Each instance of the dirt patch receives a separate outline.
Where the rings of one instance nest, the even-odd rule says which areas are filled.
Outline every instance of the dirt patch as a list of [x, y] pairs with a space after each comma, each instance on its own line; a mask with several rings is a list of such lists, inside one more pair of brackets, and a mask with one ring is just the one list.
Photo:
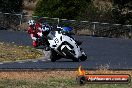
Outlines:
[[81, 29], [83, 30], [77, 30], [77, 33], [75, 34], [82, 35], [92, 35], [94, 33], [90, 30], [86, 29]]
[[[36, 81], [41, 80], [46, 80], [50, 78], [61, 78], [65, 79], [76, 78], [78, 74], [78, 72], [76, 71], [22, 71], [18, 72], [0, 72], [0, 78], [5, 79], [3, 78], [14, 79], [25, 80], [29, 80], [34, 81], [32, 80]], [[91, 71], [85, 71], [89, 74], [130, 74], [132, 78], [132, 71], [118, 71], [104, 70], [99, 70], [93, 71], [89, 70]]]
[[26, 71], [24, 72], [0, 72], [0, 78], [5, 79], [3, 78], [12, 79], [27, 80], [33, 81], [34, 79], [35, 81], [42, 80], [46, 80], [50, 78], [59, 78], [68, 79], [69, 78], [70, 79], [72, 77], [76, 77], [76, 74], [78, 74], [74, 71], [41, 71], [35, 72], [37, 71], [31, 72]]

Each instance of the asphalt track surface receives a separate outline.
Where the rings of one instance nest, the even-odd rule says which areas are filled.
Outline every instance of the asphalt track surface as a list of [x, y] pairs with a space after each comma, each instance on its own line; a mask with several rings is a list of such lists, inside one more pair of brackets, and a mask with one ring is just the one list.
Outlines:
[[[121, 69], [128, 70], [132, 69], [132, 40], [130, 39], [109, 38], [94, 37], [88, 36], [87, 36], [73, 36], [78, 40], [83, 41], [83, 43], [81, 46], [87, 54], [88, 58], [86, 61], [82, 62], [72, 62], [72, 60], [66, 59], [61, 59], [55, 62], [51, 62], [49, 58], [49, 55], [46, 55], [46, 57], [39, 60], [31, 60], [16, 62], [4, 63], [0, 62], [0, 69], [4, 69], [2, 70], [9, 69], [77, 69], [79, 65], [81, 65], [86, 69], [96, 69], [100, 68], [117, 69]], [[31, 46], [31, 44], [32, 40], [31, 40], [29, 35], [25, 32], [17, 32], [2, 30], [0, 30], [0, 41], [9, 42], [14, 42], [15, 44], [22, 45], [27, 45]], [[46, 52], [46, 54], [49, 54], [49, 52]]]

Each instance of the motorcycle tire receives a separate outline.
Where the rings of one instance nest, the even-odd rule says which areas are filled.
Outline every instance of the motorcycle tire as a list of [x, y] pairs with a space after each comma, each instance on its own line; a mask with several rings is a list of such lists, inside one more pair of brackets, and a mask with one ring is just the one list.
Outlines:
[[50, 56], [51, 62], [55, 62], [57, 60], [56, 57], [57, 53], [53, 50], [51, 50], [51, 55]]
[[72, 58], [73, 62], [79, 62], [79, 59], [78, 58], [74, 58], [73, 60]]
[[57, 54], [54, 50], [51, 50], [51, 55], [50, 56], [51, 62], [55, 62], [57, 60], [61, 59], [61, 56]]
[[82, 61], [85, 61], [87, 58], [87, 56], [82, 49], [81, 47], [82, 55], [79, 59]]
[[82, 61], [84, 61], [88, 58], [87, 57], [86, 55], [82, 55], [79, 59]]

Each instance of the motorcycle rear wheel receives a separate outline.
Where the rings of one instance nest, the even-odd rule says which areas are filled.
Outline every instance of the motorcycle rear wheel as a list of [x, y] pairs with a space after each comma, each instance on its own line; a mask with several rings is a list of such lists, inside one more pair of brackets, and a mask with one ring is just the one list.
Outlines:
[[86, 55], [82, 55], [79, 59], [82, 61], [84, 61], [88, 58], [87, 57]]

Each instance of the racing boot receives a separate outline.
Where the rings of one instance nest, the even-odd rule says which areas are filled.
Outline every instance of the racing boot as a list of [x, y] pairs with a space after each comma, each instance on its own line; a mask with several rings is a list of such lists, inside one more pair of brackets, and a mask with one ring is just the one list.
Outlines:
[[38, 46], [38, 42], [37, 41], [33, 41], [32, 44], [34, 47], [35, 48], [39, 47]]
[[49, 51], [50, 49], [49, 45], [48, 47], [47, 45], [45, 48], [45, 51]]
[[50, 49], [49, 45], [50, 47], [50, 45], [48, 41], [46, 41], [45, 50], [45, 51], [49, 51]]

